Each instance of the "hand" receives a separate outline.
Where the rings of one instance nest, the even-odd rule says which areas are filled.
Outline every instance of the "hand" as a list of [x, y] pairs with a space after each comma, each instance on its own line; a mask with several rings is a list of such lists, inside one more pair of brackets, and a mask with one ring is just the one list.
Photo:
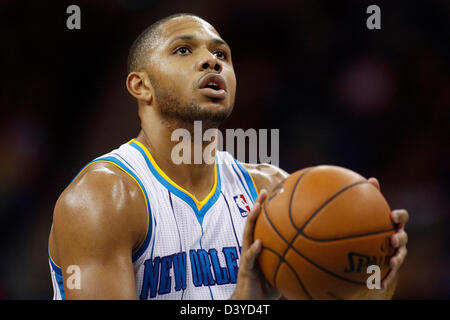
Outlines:
[[231, 299], [236, 300], [276, 299], [280, 297], [280, 294], [272, 287], [270, 285], [264, 277], [260, 269], [256, 260], [260, 253], [262, 248], [261, 240], [257, 239], [253, 241], [255, 223], [260, 212], [263, 204], [268, 195], [266, 190], [263, 189], [256, 200], [252, 209], [248, 215], [244, 231], [243, 241], [237, 282], [236, 287]]
[[[391, 211], [391, 218], [395, 225], [397, 230], [395, 234], [391, 238], [391, 242], [392, 246], [396, 249], [396, 254], [391, 258], [390, 263], [390, 267], [391, 269], [388, 275], [382, 282], [381, 286], [383, 290], [388, 288], [394, 284], [398, 273], [399, 269], [403, 263], [407, 254], [407, 250], [406, 245], [408, 241], [408, 236], [404, 228], [409, 219], [409, 213], [404, 209], [400, 209]], [[375, 178], [370, 178], [368, 181], [373, 185], [380, 191], [380, 186], [378, 180]]]

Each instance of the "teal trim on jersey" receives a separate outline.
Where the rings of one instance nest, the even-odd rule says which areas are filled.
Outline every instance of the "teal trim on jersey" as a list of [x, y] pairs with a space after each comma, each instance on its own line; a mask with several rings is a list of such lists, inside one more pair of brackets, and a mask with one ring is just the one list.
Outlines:
[[82, 172], [94, 161], [92, 161], [90, 162], [83, 167], [74, 177], [70, 182], [69, 185], [72, 184], [72, 183], [80, 174]]
[[206, 213], [214, 204], [220, 196], [221, 188], [221, 181], [219, 167], [218, 162], [216, 157], [217, 182], [216, 189], [214, 193], [204, 206], [199, 210], [194, 200], [187, 194], [183, 191], [177, 188], [167, 181], [156, 169], [148, 158], [145, 152], [139, 145], [134, 142], [128, 144], [133, 147], [141, 153], [144, 158], [146, 162], [148, 167], [155, 178], [165, 187], [172, 193], [181, 199], [191, 207], [195, 213], [200, 226], [202, 226], [203, 219]]
[[55, 273], [55, 279], [56, 279], [60, 292], [62, 301], [63, 300], [65, 300], [65, 294], [64, 290], [63, 279], [62, 275], [56, 273], [56, 270]]
[[250, 193], [245, 185], [245, 184], [242, 180], [240, 175], [232, 163], [231, 166], [233, 170], [234, 171], [246, 193], [250, 200], [251, 201], [254, 203], [254, 201], [251, 195], [250, 194]]
[[52, 260], [49, 254], [49, 260], [51, 264], [52, 268], [57, 274], [62, 276], [62, 272], [61, 268], [56, 265]]
[[132, 257], [133, 264], [145, 251], [148, 247], [151, 238], [152, 232], [152, 224], [151, 219], [152, 217], [150, 204], [146, 189], [145, 189], [143, 184], [136, 174], [135, 174], [125, 166], [125, 164], [119, 160], [113, 157], [102, 157], [98, 158], [91, 162], [111, 162], [115, 164], [125, 171], [135, 179], [138, 183], [145, 196], [148, 212], [148, 228], [147, 235], [144, 242], [138, 250]]
[[239, 169], [242, 173], [244, 177], [251, 194], [251, 197], [254, 203], [256, 200], [258, 195], [254, 184], [252, 179], [250, 175], [246, 169], [235, 159], [233, 159], [234, 161], [237, 165]]
[[52, 269], [55, 273], [55, 278], [58, 285], [62, 300], [65, 300], [64, 286], [63, 283], [62, 271], [61, 268], [56, 265], [52, 260], [50, 256], [50, 253], [48, 253], [49, 259]]

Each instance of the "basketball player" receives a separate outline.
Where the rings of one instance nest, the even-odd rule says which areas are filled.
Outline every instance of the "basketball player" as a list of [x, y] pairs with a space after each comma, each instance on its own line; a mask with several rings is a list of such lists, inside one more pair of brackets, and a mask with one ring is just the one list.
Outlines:
[[[252, 239], [254, 224], [269, 190], [289, 175], [282, 170], [265, 164], [254, 165], [239, 163], [229, 153], [213, 150], [215, 162], [199, 164], [176, 164], [171, 160], [172, 149], [177, 142], [171, 141], [171, 134], [177, 127], [192, 130], [194, 120], [201, 120], [203, 129], [216, 128], [230, 115], [234, 105], [236, 82], [229, 46], [209, 23], [194, 15], [177, 14], [158, 21], [143, 32], [134, 43], [130, 51], [126, 84], [129, 92], [137, 101], [142, 130], [136, 138], [87, 164], [64, 191], [55, 205], [52, 229], [49, 238], [49, 259], [55, 299], [260, 299], [276, 298], [280, 295], [265, 282], [255, 261], [261, 249], [261, 241]], [[392, 219], [399, 225], [398, 232], [392, 238], [392, 244], [400, 250], [391, 260], [392, 272], [372, 298], [391, 298], [395, 287], [397, 270], [405, 258], [407, 237], [403, 227], [409, 217], [405, 209], [392, 212]], [[67, 273], [70, 266], [78, 266], [79, 280], [71, 282], [76, 274]], [[372, 178], [371, 182], [378, 187], [378, 182]], [[269, 167], [274, 173], [265, 173]]]

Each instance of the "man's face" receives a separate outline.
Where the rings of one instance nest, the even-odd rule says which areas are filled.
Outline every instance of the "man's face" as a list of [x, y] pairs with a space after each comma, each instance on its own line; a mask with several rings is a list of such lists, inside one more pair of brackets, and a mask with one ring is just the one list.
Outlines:
[[167, 21], [159, 27], [160, 33], [155, 45], [152, 49], [147, 69], [155, 92], [155, 106], [164, 116], [186, 122], [192, 122], [196, 120], [203, 120], [206, 126], [217, 126], [228, 117], [233, 108], [236, 88], [236, 80], [231, 58], [231, 51], [229, 47], [221, 38], [212, 26], [205, 21], [194, 17], [184, 16]]

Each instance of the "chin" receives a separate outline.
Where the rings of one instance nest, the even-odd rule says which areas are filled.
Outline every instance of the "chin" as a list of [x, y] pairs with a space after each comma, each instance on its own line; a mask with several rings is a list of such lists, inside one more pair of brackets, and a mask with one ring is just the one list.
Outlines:
[[218, 102], [214, 101], [204, 102], [198, 105], [197, 104], [196, 116], [197, 120], [200, 120], [204, 122], [206, 126], [209, 122], [209, 126], [217, 126], [219, 125], [228, 118], [232, 111], [233, 107], [227, 104], [226, 105], [223, 100]]
[[231, 112], [233, 108], [228, 103], [224, 103], [223, 101], [214, 102], [216, 101], [212, 101], [203, 104], [200, 106], [212, 113], [231, 113]]

